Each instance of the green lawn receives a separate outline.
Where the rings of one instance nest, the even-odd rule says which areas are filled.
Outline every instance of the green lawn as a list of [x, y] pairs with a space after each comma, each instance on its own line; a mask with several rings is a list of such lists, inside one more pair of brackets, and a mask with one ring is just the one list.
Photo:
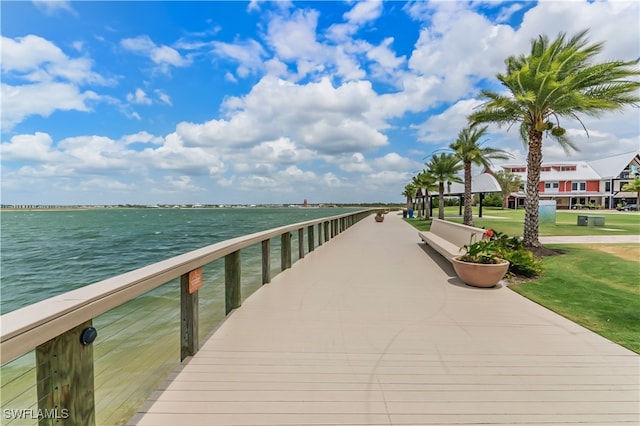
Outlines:
[[634, 260], [629, 260], [591, 248], [575, 245], [552, 246], [564, 250], [565, 254], [543, 258], [544, 274], [538, 281], [508, 286], [514, 291], [613, 341], [640, 354], [640, 287], [638, 267], [640, 252], [638, 245], [616, 245], [620, 249], [628, 250]]
[[[512, 290], [633, 351], [640, 354], [640, 271], [638, 267], [640, 260], [640, 244], [596, 244], [590, 245], [549, 245], [549, 248], [561, 249], [566, 253], [543, 258], [543, 276], [534, 281], [509, 286]], [[624, 213], [596, 211], [557, 211], [556, 225], [544, 224], [540, 226], [540, 236], [607, 235], [640, 234], [640, 214], [634, 212]], [[474, 218], [474, 224], [479, 227], [492, 228], [511, 236], [522, 236], [524, 211], [483, 208], [483, 218]], [[605, 216], [605, 227], [576, 226], [577, 214], [598, 215]], [[415, 219], [405, 219], [419, 230], [429, 230], [430, 221]], [[457, 207], [449, 207], [446, 211], [447, 219], [461, 223]], [[604, 249], [615, 254], [603, 252]]]
[[[616, 212], [597, 210], [566, 211], [558, 210], [556, 216], [556, 224], [540, 224], [539, 235], [544, 236], [614, 235], [634, 234], [640, 235], [640, 212]], [[510, 236], [522, 236], [524, 219], [524, 209], [515, 210], [483, 207], [483, 218], [474, 217], [474, 225], [478, 227], [495, 229]], [[605, 217], [605, 226], [601, 227], [585, 226], [577, 226], [577, 215], [596, 215]], [[446, 207], [445, 216], [447, 220], [462, 223], [462, 218], [458, 216], [458, 207]], [[427, 230], [431, 224], [419, 219], [408, 219], [406, 220], [420, 230]], [[474, 215], [477, 215], [477, 208], [474, 208]], [[437, 217], [437, 209], [434, 209], [435, 217]]]

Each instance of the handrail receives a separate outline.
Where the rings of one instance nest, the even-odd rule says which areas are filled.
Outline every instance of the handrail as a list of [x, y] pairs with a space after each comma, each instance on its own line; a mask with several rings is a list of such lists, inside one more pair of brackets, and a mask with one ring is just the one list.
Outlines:
[[0, 364], [4, 364], [71, 329], [140, 295], [145, 293], [204, 265], [247, 247], [286, 233], [323, 223], [328, 230], [327, 224], [348, 217], [366, 216], [375, 210], [368, 209], [292, 224], [223, 241], [134, 270], [117, 276], [106, 279], [24, 307], [0, 316]]

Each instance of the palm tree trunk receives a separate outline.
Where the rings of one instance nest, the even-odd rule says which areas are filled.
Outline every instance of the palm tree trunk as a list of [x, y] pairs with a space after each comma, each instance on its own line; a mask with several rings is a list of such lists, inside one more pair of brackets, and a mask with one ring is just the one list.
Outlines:
[[444, 220], [444, 183], [440, 181], [439, 186], [439, 208], [438, 217], [439, 219]]
[[472, 210], [471, 179], [471, 162], [464, 162], [464, 208], [463, 223], [469, 226], [473, 226]]
[[541, 247], [539, 240], [539, 193], [540, 175], [542, 159], [542, 132], [538, 131], [532, 126], [529, 130], [529, 141], [527, 165], [527, 176], [525, 206], [525, 219], [523, 241], [524, 244], [530, 247]]

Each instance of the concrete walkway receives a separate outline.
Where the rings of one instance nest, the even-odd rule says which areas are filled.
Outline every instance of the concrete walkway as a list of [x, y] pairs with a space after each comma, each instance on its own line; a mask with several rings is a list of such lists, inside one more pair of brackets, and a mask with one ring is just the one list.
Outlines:
[[320, 424], [357, 425], [542, 424], [636, 425], [640, 423], [640, 357], [522, 297], [506, 288], [477, 289], [461, 284], [447, 261], [419, 241], [416, 230], [395, 215], [390, 215], [379, 225], [368, 217], [306, 257], [251, 296], [240, 309], [234, 312], [191, 360], [178, 368], [175, 375], [129, 423], [140, 425], [291, 425]]

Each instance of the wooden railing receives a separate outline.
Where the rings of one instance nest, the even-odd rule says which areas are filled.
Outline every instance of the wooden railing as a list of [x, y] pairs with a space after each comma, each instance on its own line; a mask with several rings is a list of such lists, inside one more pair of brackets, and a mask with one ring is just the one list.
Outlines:
[[36, 350], [36, 366], [38, 411], [53, 413], [66, 419], [65, 424], [95, 424], [93, 341], [92, 321], [95, 317], [180, 277], [181, 297], [180, 319], [181, 361], [197, 352], [199, 347], [198, 330], [198, 291], [191, 288], [201, 280], [201, 267], [224, 257], [225, 279], [225, 310], [227, 314], [241, 305], [241, 250], [259, 243], [262, 249], [262, 284], [271, 282], [271, 239], [279, 236], [281, 241], [281, 271], [292, 266], [291, 233], [297, 232], [298, 258], [305, 257], [304, 233], [306, 229], [309, 253], [326, 242], [374, 211], [363, 210], [355, 212], [288, 225], [227, 240], [59, 295], [0, 316], [0, 361], [2, 365], [32, 350]]

